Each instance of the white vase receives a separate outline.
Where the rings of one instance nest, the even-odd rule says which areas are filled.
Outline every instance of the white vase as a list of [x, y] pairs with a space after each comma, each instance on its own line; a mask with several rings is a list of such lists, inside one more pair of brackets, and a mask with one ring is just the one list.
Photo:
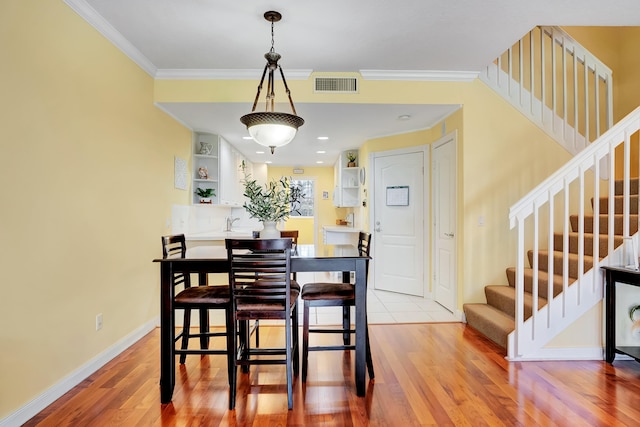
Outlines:
[[281, 237], [280, 232], [276, 227], [276, 222], [274, 221], [263, 221], [263, 229], [260, 233], [260, 238], [272, 239]]

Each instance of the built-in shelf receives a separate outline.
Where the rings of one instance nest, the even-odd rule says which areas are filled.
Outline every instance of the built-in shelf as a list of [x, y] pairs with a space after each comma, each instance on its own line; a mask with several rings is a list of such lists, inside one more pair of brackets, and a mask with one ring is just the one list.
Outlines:
[[[201, 198], [195, 192], [197, 188], [210, 189], [214, 190], [215, 196], [211, 197], [212, 204], [219, 204], [219, 195], [220, 191], [219, 184], [219, 153], [220, 139], [218, 135], [206, 133], [201, 133], [195, 132], [193, 139], [193, 162], [192, 181], [193, 193], [192, 204], [200, 204]], [[201, 178], [200, 171], [206, 172], [207, 178]], [[201, 151], [209, 149], [209, 154], [202, 154]]]
[[349, 150], [341, 153], [334, 167], [334, 178], [335, 182], [334, 199], [334, 205], [337, 207], [356, 207], [360, 205], [360, 184], [361, 168], [356, 166], [348, 167], [347, 153], [358, 153], [358, 150]]

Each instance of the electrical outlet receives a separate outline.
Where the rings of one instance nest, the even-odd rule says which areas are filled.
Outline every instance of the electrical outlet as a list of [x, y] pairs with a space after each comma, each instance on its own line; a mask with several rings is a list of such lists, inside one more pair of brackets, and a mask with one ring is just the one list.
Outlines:
[[103, 314], [101, 313], [99, 313], [96, 317], [95, 323], [96, 331], [98, 331], [102, 329], [103, 325]]

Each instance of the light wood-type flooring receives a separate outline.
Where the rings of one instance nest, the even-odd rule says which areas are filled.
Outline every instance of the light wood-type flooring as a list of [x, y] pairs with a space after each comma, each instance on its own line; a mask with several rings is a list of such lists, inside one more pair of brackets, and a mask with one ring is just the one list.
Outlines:
[[[376, 379], [368, 384], [366, 398], [356, 397], [353, 375], [354, 356], [349, 352], [310, 352], [310, 370], [306, 386], [297, 378], [294, 385], [294, 410], [288, 411], [283, 366], [252, 366], [250, 375], [240, 373], [236, 411], [228, 411], [228, 387], [224, 356], [188, 356], [186, 365], [177, 367], [177, 382], [172, 403], [161, 406], [159, 398], [159, 330], [155, 330], [28, 422], [26, 426], [281, 426], [289, 425], [358, 426], [536, 426], [540, 425], [589, 426], [640, 425], [640, 363], [633, 361], [617, 361], [611, 366], [602, 361], [526, 362], [508, 363], [501, 349], [462, 323], [369, 325]], [[263, 325], [261, 340], [265, 347], [282, 339], [281, 327]]]

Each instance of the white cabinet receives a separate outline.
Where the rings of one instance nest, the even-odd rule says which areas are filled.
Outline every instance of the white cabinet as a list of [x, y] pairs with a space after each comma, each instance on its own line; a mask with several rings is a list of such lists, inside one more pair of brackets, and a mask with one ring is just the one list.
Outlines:
[[194, 192], [192, 202], [195, 204], [200, 204], [202, 198], [195, 193], [198, 188], [205, 189], [213, 189], [215, 194], [211, 199], [211, 203], [215, 204], [219, 203], [219, 159], [218, 155], [219, 151], [219, 138], [217, 135], [205, 133], [194, 133], [193, 142], [193, 166], [192, 177], [193, 183], [192, 187]]
[[357, 153], [357, 150], [349, 150], [341, 153], [334, 167], [334, 179], [335, 183], [334, 196], [333, 200], [336, 207], [356, 207], [360, 205], [360, 167], [348, 167], [346, 154], [350, 152]]
[[246, 161], [245, 157], [223, 138], [215, 134], [195, 132], [194, 136], [193, 153], [193, 204], [200, 204], [201, 198], [195, 193], [198, 188], [206, 189], [210, 188], [214, 190], [215, 196], [211, 198], [212, 204], [223, 205], [234, 207], [242, 206], [244, 199], [244, 188], [242, 182], [244, 175], [242, 171], [242, 163], [245, 162], [247, 173], [251, 173], [252, 165]]
[[221, 205], [226, 205], [236, 207], [242, 206], [244, 199], [244, 188], [242, 182], [244, 178], [244, 174], [242, 170], [242, 164], [245, 163], [247, 169], [247, 173], [251, 173], [251, 165], [240, 152], [239, 152], [226, 141], [220, 137], [219, 141], [220, 147], [219, 155], [220, 165], [220, 196], [219, 201]]

